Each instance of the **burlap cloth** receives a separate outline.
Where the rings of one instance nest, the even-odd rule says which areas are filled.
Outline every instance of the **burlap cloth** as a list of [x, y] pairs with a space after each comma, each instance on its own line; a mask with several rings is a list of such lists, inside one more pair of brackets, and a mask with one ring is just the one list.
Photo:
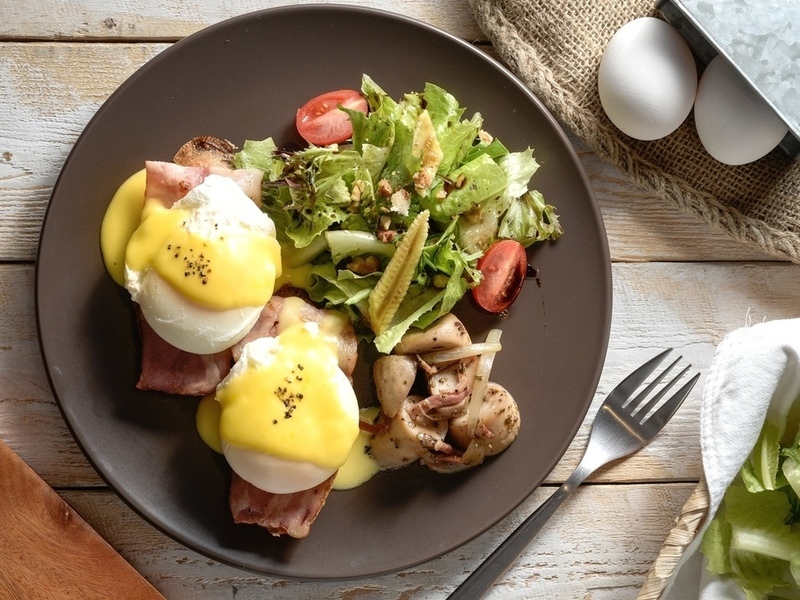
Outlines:
[[563, 125], [572, 131], [590, 147], [655, 196], [670, 202], [714, 228], [727, 232], [734, 238], [777, 257], [800, 263], [800, 163], [775, 150], [761, 160], [742, 166], [728, 166], [715, 161], [703, 148], [695, 131], [692, 116], [675, 132], [660, 140], [648, 142], [633, 140], [616, 129], [602, 110], [597, 89], [597, 73], [602, 54], [612, 35], [625, 23], [642, 16], [661, 16], [652, 0], [469, 0], [478, 23], [493, 44], [502, 61], [525, 83]]

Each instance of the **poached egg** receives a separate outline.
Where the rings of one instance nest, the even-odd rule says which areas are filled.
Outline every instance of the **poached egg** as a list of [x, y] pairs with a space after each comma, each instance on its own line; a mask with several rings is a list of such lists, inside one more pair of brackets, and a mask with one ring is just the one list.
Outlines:
[[[339, 367], [335, 340], [323, 334], [316, 323], [303, 323], [288, 328], [275, 337], [259, 338], [245, 345], [241, 356], [228, 375], [219, 385], [215, 396], [202, 401], [218, 403], [218, 408], [208, 407], [197, 411], [199, 421], [204, 410], [207, 419], [218, 418], [218, 444], [231, 468], [241, 477], [259, 489], [278, 494], [292, 493], [314, 487], [330, 477], [346, 462], [359, 435], [360, 412], [355, 392], [348, 378]], [[199, 431], [215, 431], [213, 425], [197, 423]]]
[[145, 203], [141, 221], [124, 248], [124, 286], [139, 305], [144, 318], [160, 337], [178, 349], [197, 354], [212, 354], [223, 350], [240, 341], [252, 327], [274, 290], [275, 280], [281, 273], [280, 248], [273, 223], [230, 178], [212, 174], [169, 208]]

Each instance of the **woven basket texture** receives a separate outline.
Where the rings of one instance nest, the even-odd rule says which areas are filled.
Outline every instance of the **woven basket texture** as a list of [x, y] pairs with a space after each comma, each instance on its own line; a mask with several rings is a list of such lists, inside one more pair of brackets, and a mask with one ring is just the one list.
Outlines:
[[636, 600], [658, 600], [668, 585], [686, 548], [694, 539], [708, 512], [709, 502], [708, 491], [705, 481], [701, 480], [683, 506], [657, 557], [646, 578], [645, 582], [638, 595]]
[[800, 160], [793, 160], [778, 148], [758, 161], [743, 166], [729, 166], [718, 162], [705, 151], [696, 133], [691, 114], [676, 132], [659, 140], [646, 142], [634, 140], [620, 132], [604, 114], [597, 89], [597, 72], [604, 49], [615, 32], [627, 22], [642, 16], [662, 17], [652, 0], [469, 0], [473, 14], [502, 60], [548, 108], [555, 117], [590, 147], [655, 196], [663, 199], [738, 240], [778, 258], [800, 263]]

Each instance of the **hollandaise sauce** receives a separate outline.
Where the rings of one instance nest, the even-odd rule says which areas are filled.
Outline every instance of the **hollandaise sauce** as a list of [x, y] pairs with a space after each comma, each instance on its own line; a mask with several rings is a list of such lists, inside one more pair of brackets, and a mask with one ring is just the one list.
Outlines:
[[140, 224], [145, 197], [146, 171], [142, 169], [128, 178], [119, 188], [112, 198], [102, 221], [100, 234], [101, 250], [106, 268], [116, 283], [123, 287], [124, 281], [125, 253], [129, 239]]
[[126, 265], [131, 271], [142, 272], [151, 269], [186, 298], [208, 308], [223, 310], [248, 306], [263, 306], [272, 295], [276, 279], [281, 273], [280, 247], [274, 235], [274, 224], [241, 190], [230, 178], [210, 175], [169, 208], [150, 211], [128, 241], [125, 257]]
[[184, 226], [191, 216], [190, 210], [175, 208], [152, 213], [132, 235], [127, 247], [126, 262], [132, 270], [141, 271], [151, 268], [187, 298], [207, 307], [223, 310], [243, 306], [263, 305], [272, 294], [280, 263], [280, 248], [274, 237], [246, 232], [239, 233], [229, 232], [212, 237], [192, 232]]
[[151, 269], [187, 299], [210, 309], [225, 310], [249, 306], [263, 306], [274, 292], [276, 280], [281, 274], [280, 246], [274, 236], [274, 227], [269, 219], [241, 190], [230, 178], [212, 175], [171, 207], [145, 198], [146, 170], [140, 170], [121, 185], [109, 204], [101, 226], [101, 249], [107, 270], [118, 284], [126, 286], [125, 275], [126, 267], [141, 274]]
[[[372, 434], [362, 430], [353, 445], [346, 461], [339, 469], [332, 488], [339, 490], [352, 489], [366, 482], [374, 475], [380, 471], [380, 467], [370, 454], [369, 449]], [[361, 408], [361, 420], [373, 423], [379, 412], [379, 407]]]
[[[353, 444], [345, 462], [338, 470], [333, 485], [333, 489], [340, 490], [352, 489], [363, 484], [380, 471], [380, 466], [370, 455], [369, 450], [372, 434], [367, 431], [359, 431], [358, 436]], [[202, 398], [198, 405], [196, 416], [196, 426], [201, 439], [212, 449], [221, 454], [222, 446], [219, 425], [221, 413], [221, 406], [213, 395], [209, 395]], [[378, 406], [361, 409], [361, 420], [373, 422], [379, 411]]]
[[212, 393], [203, 397], [198, 404], [195, 418], [197, 431], [204, 443], [221, 455], [223, 451], [219, 428], [221, 413], [221, 406]]

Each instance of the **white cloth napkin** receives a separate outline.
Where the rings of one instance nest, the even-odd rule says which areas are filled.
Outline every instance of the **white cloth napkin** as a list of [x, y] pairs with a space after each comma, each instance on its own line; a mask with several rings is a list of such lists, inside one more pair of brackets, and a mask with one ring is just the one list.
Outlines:
[[700, 428], [702, 461], [710, 499], [709, 514], [696, 537], [686, 549], [673, 577], [662, 598], [666, 600], [736, 600], [744, 598], [744, 594], [729, 581], [722, 581], [706, 572], [699, 546], [702, 535], [716, 511], [727, 488], [740, 469], [756, 442], [771, 400], [787, 393], [795, 397], [800, 393], [800, 319], [767, 322], [736, 330], [728, 334], [720, 344], [706, 378], [702, 399]]

